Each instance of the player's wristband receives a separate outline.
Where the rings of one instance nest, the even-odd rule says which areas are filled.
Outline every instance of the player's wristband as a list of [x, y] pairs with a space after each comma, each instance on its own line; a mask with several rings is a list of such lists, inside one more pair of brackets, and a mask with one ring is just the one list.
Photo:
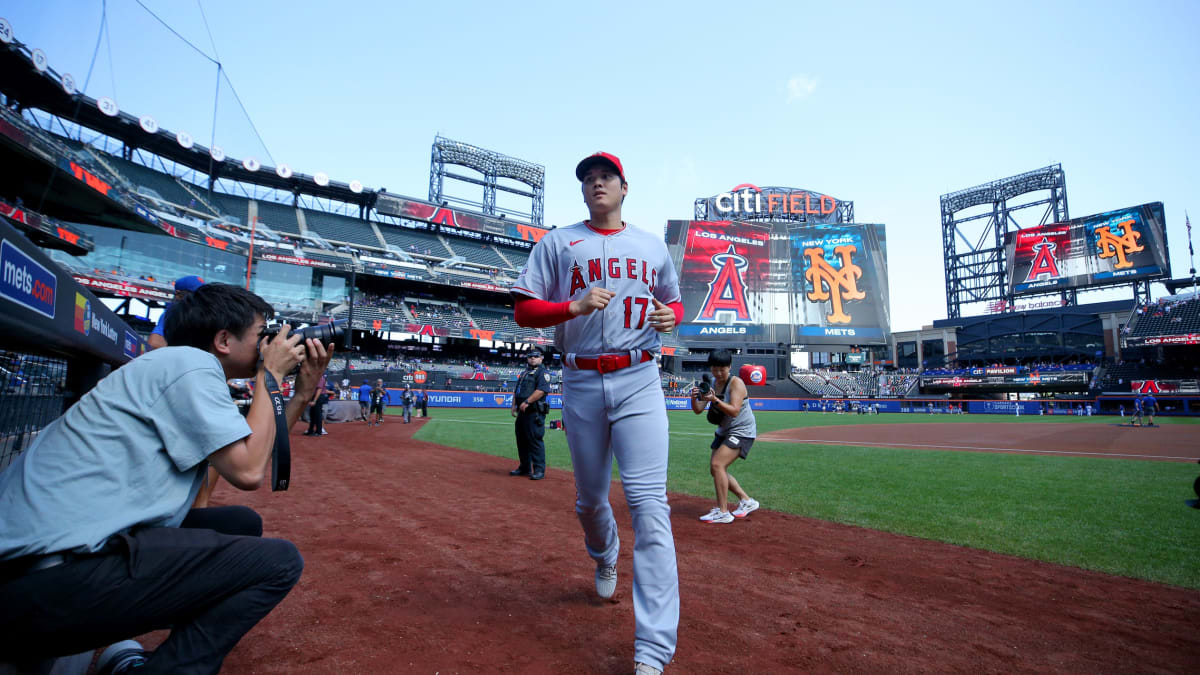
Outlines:
[[270, 397], [276, 422], [275, 439], [272, 455], [272, 491], [286, 491], [289, 485], [290, 475], [290, 444], [288, 436], [289, 432], [284, 404], [279, 385], [274, 377], [268, 370], [264, 369], [263, 374], [267, 392]]

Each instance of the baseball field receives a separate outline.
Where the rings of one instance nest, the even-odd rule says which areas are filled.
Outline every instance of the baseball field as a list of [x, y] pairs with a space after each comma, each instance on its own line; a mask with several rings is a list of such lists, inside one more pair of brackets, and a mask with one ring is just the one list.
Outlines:
[[[757, 413], [760, 439], [732, 472], [763, 508], [729, 525], [707, 525], [697, 520], [714, 502], [707, 465], [712, 427], [700, 416], [671, 412], [670, 499], [681, 581], [681, 637], [671, 673], [790, 672], [1187, 672], [1200, 662], [1200, 559], [1200, 511], [1185, 507], [1200, 469], [1200, 429], [1190, 420], [1163, 420], [1158, 428], [1130, 428], [1108, 418]], [[300, 584], [229, 656], [226, 671], [273, 673], [627, 673], [632, 665], [633, 619], [629, 593], [632, 532], [618, 481], [611, 496], [623, 541], [617, 597], [611, 602], [597, 600], [573, 505], [574, 491], [563, 431], [547, 429], [548, 478], [539, 482], [507, 476], [516, 465], [512, 420], [506, 410], [430, 409], [432, 419], [404, 425], [394, 416], [378, 429], [359, 424], [330, 425], [324, 438], [293, 437], [293, 486], [287, 493], [239, 493], [222, 485], [214, 503], [247, 503], [262, 512], [269, 535], [292, 539], [307, 560]]]

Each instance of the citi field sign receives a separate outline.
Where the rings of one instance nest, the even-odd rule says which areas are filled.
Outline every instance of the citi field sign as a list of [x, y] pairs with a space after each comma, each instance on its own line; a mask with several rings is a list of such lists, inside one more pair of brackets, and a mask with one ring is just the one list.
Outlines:
[[710, 211], [723, 219], [767, 218], [773, 216], [787, 216], [787, 220], [806, 220], [812, 222], [835, 222], [839, 200], [828, 195], [801, 189], [781, 187], [760, 187], [747, 183], [743, 183], [726, 192], [720, 193], [708, 199]]

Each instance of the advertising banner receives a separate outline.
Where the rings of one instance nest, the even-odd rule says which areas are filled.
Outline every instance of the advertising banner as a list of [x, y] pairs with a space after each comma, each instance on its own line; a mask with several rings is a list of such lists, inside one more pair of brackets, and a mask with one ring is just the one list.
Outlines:
[[1050, 292], [1065, 289], [1115, 284], [1170, 275], [1163, 203], [1155, 202], [1047, 225], [1010, 232], [1006, 235], [1005, 246], [1009, 275], [1008, 284], [1010, 292], [1015, 295]]
[[105, 279], [76, 273], [72, 276], [80, 285], [122, 297], [130, 297], [145, 300], [152, 300], [168, 302], [174, 299], [174, 291], [145, 284], [121, 280]]
[[521, 223], [511, 222], [504, 219], [470, 213], [409, 198], [383, 193], [378, 195], [376, 209], [377, 213], [427, 222], [447, 226], [503, 236], [513, 239], [535, 243], [547, 232], [548, 228]]

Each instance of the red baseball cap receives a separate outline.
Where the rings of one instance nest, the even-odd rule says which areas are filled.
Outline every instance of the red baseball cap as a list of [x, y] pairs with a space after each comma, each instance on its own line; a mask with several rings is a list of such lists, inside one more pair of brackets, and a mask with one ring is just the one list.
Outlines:
[[589, 168], [598, 163], [605, 163], [611, 165], [617, 172], [623, 182], [627, 182], [622, 165], [618, 157], [612, 154], [604, 152], [597, 152], [583, 159], [576, 167], [576, 176], [581, 182]]

